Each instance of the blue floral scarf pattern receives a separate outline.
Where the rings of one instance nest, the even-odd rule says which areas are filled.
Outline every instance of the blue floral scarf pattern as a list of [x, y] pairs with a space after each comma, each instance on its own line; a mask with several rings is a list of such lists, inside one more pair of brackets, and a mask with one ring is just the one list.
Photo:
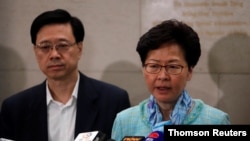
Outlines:
[[158, 105], [156, 102], [155, 98], [151, 95], [149, 99], [148, 106], [148, 110], [150, 117], [149, 115], [149, 120], [151, 124], [153, 132], [154, 131], [162, 131], [163, 133], [164, 125], [177, 125], [182, 124], [184, 119], [192, 105], [192, 98], [191, 98], [186, 90], [184, 90], [178, 100], [170, 116], [170, 120], [166, 121], [163, 121], [163, 118]]

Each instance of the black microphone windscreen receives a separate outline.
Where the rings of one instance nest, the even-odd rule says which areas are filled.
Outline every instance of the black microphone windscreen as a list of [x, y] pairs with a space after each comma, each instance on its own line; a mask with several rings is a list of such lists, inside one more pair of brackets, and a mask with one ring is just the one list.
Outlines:
[[113, 139], [108, 139], [105, 141], [116, 141]]

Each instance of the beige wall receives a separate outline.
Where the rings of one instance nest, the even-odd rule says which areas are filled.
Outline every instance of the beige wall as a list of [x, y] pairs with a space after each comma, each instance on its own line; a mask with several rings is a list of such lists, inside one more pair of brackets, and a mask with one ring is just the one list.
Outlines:
[[84, 23], [86, 31], [86, 35], [84, 43], [84, 53], [79, 65], [80, 70], [90, 76], [108, 82], [115, 84], [125, 89], [129, 92], [131, 101], [133, 105], [149, 96], [142, 77], [139, 57], [135, 50], [136, 44], [140, 36], [149, 28], [163, 19], [177, 18], [186, 22], [195, 28], [201, 37], [202, 51], [201, 59], [196, 68], [192, 79], [187, 87], [193, 97], [202, 99], [208, 104], [222, 109], [230, 114], [232, 123], [237, 124], [250, 124], [250, 113], [248, 107], [248, 102], [250, 99], [250, 46], [250, 1], [240, 0], [221, 0], [219, 4], [212, 1], [200, 0], [199, 2], [194, 0], [153, 0], [107, 0], [103, 1], [97, 0], [45, 0], [36, 2], [33, 0], [17, 0], [13, 1], [7, 0], [1, 0], [0, 5], [1, 10], [0, 15], [1, 20], [0, 26], [0, 103], [6, 97], [24, 89], [39, 83], [44, 80], [44, 76], [40, 71], [37, 65], [33, 52], [29, 34], [30, 25], [32, 21], [37, 15], [46, 10], [51, 10], [57, 8], [64, 8], [70, 11], [74, 15], [78, 16]]

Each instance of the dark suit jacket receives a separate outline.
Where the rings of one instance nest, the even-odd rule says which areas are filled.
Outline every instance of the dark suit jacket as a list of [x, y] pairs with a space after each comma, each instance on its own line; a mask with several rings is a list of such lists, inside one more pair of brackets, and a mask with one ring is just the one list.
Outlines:
[[[44, 82], [10, 97], [3, 102], [1, 111], [0, 116], [0, 135], [5, 138], [12, 139], [18, 141], [48, 141], [48, 123], [47, 116], [46, 93], [46, 85], [45, 80]], [[92, 131], [97, 130], [101, 131], [106, 134], [109, 139], [111, 135], [111, 131], [114, 119], [117, 113], [122, 110], [131, 106], [130, 105], [128, 94], [126, 91], [113, 85], [90, 78], [80, 73], [79, 92], [78, 90], [77, 105], [76, 119], [75, 130], [75, 138], [79, 133]]]

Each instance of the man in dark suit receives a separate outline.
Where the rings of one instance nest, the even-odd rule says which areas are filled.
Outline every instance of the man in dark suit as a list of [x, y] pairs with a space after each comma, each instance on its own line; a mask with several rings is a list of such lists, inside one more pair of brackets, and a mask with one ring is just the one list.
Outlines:
[[99, 130], [104, 133], [110, 138], [112, 125], [116, 114], [122, 110], [130, 107], [129, 97], [126, 91], [116, 86], [88, 77], [78, 70], [78, 63], [82, 54], [84, 34], [84, 26], [78, 18], [72, 16], [66, 11], [62, 9], [57, 9], [52, 11], [46, 11], [35, 18], [31, 26], [30, 33], [37, 61], [41, 70], [46, 76], [46, 80], [40, 84], [20, 92], [4, 100], [1, 107], [0, 116], [0, 138], [5, 138], [18, 141], [73, 141], [79, 133]]

